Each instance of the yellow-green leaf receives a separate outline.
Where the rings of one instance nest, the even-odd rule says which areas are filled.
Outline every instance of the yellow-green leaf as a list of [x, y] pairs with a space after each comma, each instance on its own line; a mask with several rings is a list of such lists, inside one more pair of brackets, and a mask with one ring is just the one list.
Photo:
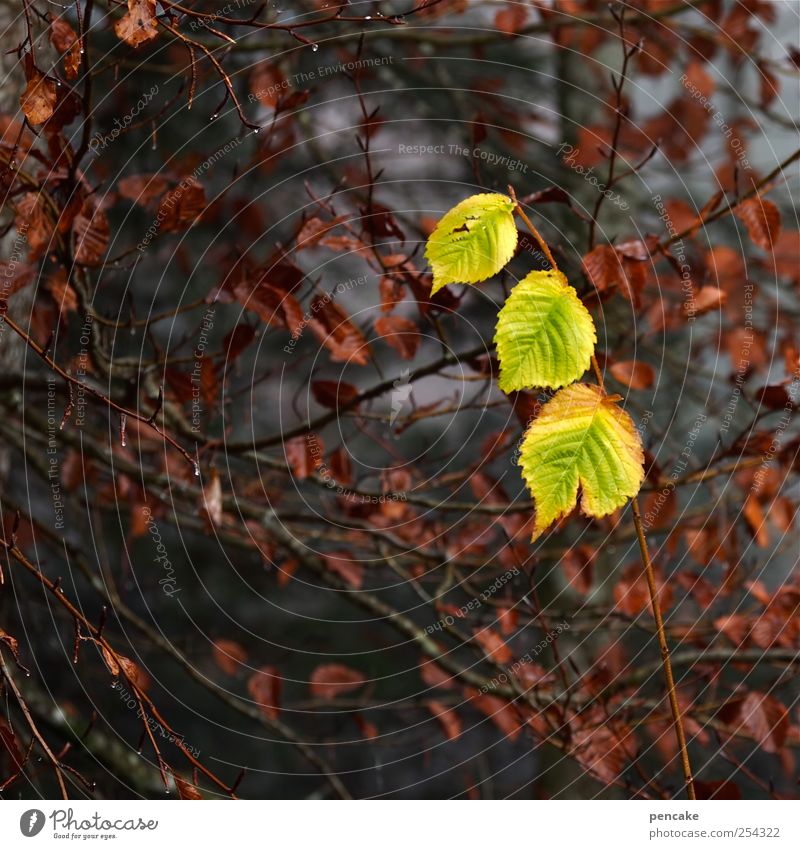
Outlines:
[[478, 194], [462, 201], [443, 216], [427, 242], [426, 257], [433, 271], [434, 278], [431, 295], [449, 283], [476, 283], [487, 279], [497, 273], [512, 257], [516, 248], [518, 235], [513, 216], [514, 202], [507, 196], [500, 194]]
[[535, 502], [536, 518], [534, 540], [555, 521], [568, 514], [576, 504], [579, 486], [581, 490], [580, 506], [585, 516], [598, 517], [610, 514], [638, 493], [644, 477], [642, 448], [638, 433], [630, 416], [617, 405], [620, 396], [607, 396], [597, 386], [574, 384], [557, 393], [545, 406], [527, 431], [521, 448], [519, 464]]
[[499, 387], [505, 392], [536, 387], [558, 388], [576, 380], [588, 369], [597, 339], [594, 323], [591, 316], [561, 271], [533, 271], [516, 285], [499, 314], [495, 338], [500, 364]]

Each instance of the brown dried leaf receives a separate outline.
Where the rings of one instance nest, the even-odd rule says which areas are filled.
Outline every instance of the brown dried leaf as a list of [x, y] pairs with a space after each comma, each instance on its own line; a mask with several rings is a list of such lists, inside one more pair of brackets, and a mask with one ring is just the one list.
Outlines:
[[359, 589], [363, 586], [364, 570], [364, 566], [360, 563], [354, 561], [348, 552], [343, 551], [324, 555], [324, 559], [329, 570], [341, 577], [344, 582], [355, 589]]
[[750, 691], [740, 703], [738, 719], [747, 729], [759, 743], [762, 749], [766, 752], [775, 754], [779, 752], [785, 742], [790, 726], [790, 720], [788, 712], [784, 705], [773, 696], [763, 694], [755, 691]]
[[72, 229], [75, 242], [75, 258], [77, 262], [92, 266], [100, 264], [107, 248], [110, 235], [109, 223], [104, 211], [98, 205], [94, 199], [90, 198], [85, 200], [73, 222]]
[[287, 440], [284, 444], [285, 456], [294, 476], [299, 480], [303, 480], [310, 476], [322, 464], [324, 453], [324, 448], [321, 438], [315, 434], [311, 433]]
[[280, 712], [282, 685], [282, 680], [276, 667], [270, 665], [266, 665], [259, 668], [248, 681], [247, 686], [248, 692], [261, 711], [270, 719], [277, 720]]
[[309, 324], [315, 336], [331, 353], [331, 361], [336, 362], [343, 362], [352, 364], [365, 365], [370, 357], [370, 348], [364, 336], [345, 312], [327, 296], [317, 296], [312, 301], [310, 309], [311, 318]]
[[391, 347], [397, 351], [402, 360], [410, 360], [414, 358], [421, 339], [417, 325], [411, 320], [399, 316], [390, 315], [377, 318], [374, 324], [375, 332]]
[[38, 70], [31, 59], [30, 54], [26, 54], [26, 65], [25, 72], [27, 84], [20, 98], [21, 107], [29, 123], [33, 125], [44, 124], [53, 114], [57, 100], [57, 91], [56, 82], [48, 78]]
[[465, 692], [476, 709], [491, 720], [509, 740], [513, 741], [517, 739], [523, 726], [513, 705], [505, 700], [496, 696], [481, 693], [468, 687]]
[[419, 667], [421, 677], [423, 681], [428, 687], [435, 688], [453, 689], [456, 683], [452, 675], [443, 669], [433, 661], [423, 657]]
[[[624, 569], [620, 578], [614, 587], [614, 597], [617, 608], [630, 617], [634, 617], [646, 611], [651, 616], [652, 612], [648, 585], [642, 567], [638, 562], [634, 562]], [[657, 573], [656, 578], [657, 595], [662, 611], [666, 611], [671, 607], [673, 598], [673, 590], [669, 581], [665, 581], [661, 575]]]
[[593, 583], [594, 563], [597, 553], [593, 547], [582, 543], [576, 547], [568, 549], [562, 557], [561, 564], [567, 579], [572, 587], [583, 596], [587, 595], [591, 590]]
[[156, 4], [155, 0], [128, 0], [128, 12], [116, 22], [114, 29], [118, 38], [134, 48], [157, 37]]
[[312, 382], [311, 389], [314, 398], [323, 406], [334, 409], [353, 403], [359, 397], [359, 390], [351, 384], [340, 381], [321, 380]]
[[157, 218], [161, 222], [160, 229], [164, 232], [172, 232], [184, 229], [195, 223], [203, 213], [207, 207], [204, 189], [195, 177], [190, 176], [184, 178], [180, 183], [163, 197], [160, 203]]
[[0, 627], [0, 643], [4, 644], [11, 652], [14, 658], [18, 662], [19, 660], [19, 654], [18, 641], [4, 630]]
[[599, 245], [583, 257], [582, 265], [585, 273], [598, 292], [603, 292], [619, 284], [623, 276], [621, 261], [619, 256], [613, 248], [607, 245]]
[[212, 469], [208, 480], [204, 482], [200, 500], [200, 514], [210, 527], [217, 527], [222, 523], [223, 515], [223, 498], [221, 480], [220, 476], [216, 469]]
[[157, 174], [136, 174], [121, 179], [117, 184], [117, 190], [121, 196], [146, 208], [153, 206], [155, 200], [163, 195], [167, 189], [169, 184], [166, 178]]
[[456, 711], [437, 700], [430, 700], [427, 705], [431, 713], [438, 719], [447, 738], [451, 740], [455, 740], [460, 736], [463, 727], [461, 718]]
[[217, 640], [212, 644], [213, 658], [218, 667], [226, 674], [232, 676], [238, 674], [240, 666], [246, 662], [247, 658], [247, 652], [238, 642], [228, 639], [222, 638]]
[[724, 305], [727, 299], [727, 293], [715, 286], [703, 286], [685, 305], [686, 310], [697, 316], [719, 309]]
[[516, 2], [511, 2], [495, 14], [494, 23], [498, 30], [510, 34], [518, 33], [524, 25], [527, 17], [528, 10], [520, 3]]
[[201, 800], [204, 798], [197, 787], [184, 779], [173, 770], [172, 773], [178, 793], [179, 798], [185, 800]]
[[81, 64], [80, 42], [77, 35], [71, 26], [63, 18], [50, 15], [50, 40], [53, 46], [64, 59], [65, 75], [68, 80], [76, 78]]
[[505, 641], [497, 633], [486, 628], [475, 628], [474, 633], [475, 641], [480, 644], [486, 655], [489, 659], [497, 663], [504, 664], [510, 663], [513, 658], [511, 650]]
[[642, 390], [646, 389], [652, 386], [655, 380], [655, 371], [652, 366], [644, 362], [636, 360], [613, 363], [609, 369], [612, 376], [621, 383], [633, 389]]
[[360, 672], [341, 664], [322, 664], [313, 670], [310, 677], [310, 689], [313, 696], [320, 699], [330, 701], [339, 695], [351, 692], [361, 687], [365, 683], [365, 678]]
[[735, 214], [745, 225], [753, 243], [765, 250], [771, 251], [779, 235], [781, 226], [781, 217], [778, 208], [772, 201], [759, 197], [755, 197], [744, 201], [735, 208]]
[[47, 214], [45, 204], [41, 195], [33, 192], [27, 192], [18, 198], [15, 204], [16, 216], [15, 224], [19, 234], [24, 234], [29, 246], [29, 256], [32, 261], [41, 258], [49, 247], [54, 234], [54, 227]]
[[69, 281], [65, 270], [60, 267], [51, 275], [46, 280], [45, 285], [59, 309], [61, 315], [77, 311], [78, 305], [77, 296]]

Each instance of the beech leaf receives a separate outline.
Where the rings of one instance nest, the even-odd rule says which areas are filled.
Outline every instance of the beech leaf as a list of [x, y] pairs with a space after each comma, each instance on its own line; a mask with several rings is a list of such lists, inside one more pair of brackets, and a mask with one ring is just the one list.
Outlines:
[[519, 462], [525, 480], [535, 501], [536, 515], [533, 540], [542, 534], [551, 524], [569, 513], [577, 503], [579, 486], [581, 490], [580, 506], [586, 516], [601, 517], [612, 513], [637, 494], [644, 478], [642, 445], [633, 421], [617, 404], [618, 396], [607, 396], [597, 387], [585, 384], [573, 384], [557, 393], [543, 408], [526, 433], [521, 449]]
[[558, 388], [576, 380], [588, 369], [597, 338], [592, 317], [560, 271], [534, 271], [516, 285], [499, 314], [495, 337], [500, 365], [499, 387], [505, 392], [536, 387]]
[[426, 257], [433, 271], [434, 277], [431, 296], [449, 283], [476, 283], [487, 279], [497, 273], [511, 258], [517, 246], [518, 233], [513, 218], [514, 202], [507, 196], [500, 194], [479, 194], [463, 200], [443, 216], [430, 236], [426, 248]]
[[155, 0], [128, 0], [128, 12], [116, 22], [114, 29], [118, 38], [134, 48], [157, 37], [156, 5]]

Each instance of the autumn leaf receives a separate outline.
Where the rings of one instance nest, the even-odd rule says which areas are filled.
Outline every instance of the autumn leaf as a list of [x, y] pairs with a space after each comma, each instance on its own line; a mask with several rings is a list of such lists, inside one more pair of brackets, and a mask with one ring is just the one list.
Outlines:
[[320, 437], [315, 434], [311, 433], [304, 436], [300, 436], [287, 440], [284, 444], [284, 449], [287, 462], [295, 478], [303, 480], [310, 476], [323, 464], [324, 446]]
[[507, 4], [507, 7], [497, 12], [494, 21], [497, 28], [502, 31], [511, 34], [519, 32], [526, 20], [528, 10], [520, 2], [512, 2]]
[[25, 71], [27, 85], [20, 98], [21, 107], [29, 123], [33, 125], [44, 124], [53, 114], [57, 100], [57, 91], [56, 82], [50, 79], [40, 72], [31, 59], [30, 54], [26, 54]]
[[178, 792], [179, 798], [183, 800], [202, 800], [203, 796], [197, 787], [184, 779], [173, 770], [172, 773]]
[[358, 562], [346, 551], [342, 551], [324, 555], [324, 560], [329, 570], [340, 577], [347, 584], [355, 589], [359, 589], [363, 586], [364, 568], [363, 564]]
[[243, 647], [238, 643], [232, 640], [222, 638], [215, 641], [212, 646], [214, 660], [219, 668], [228, 675], [233, 676], [238, 674], [241, 665], [247, 661], [247, 653]]
[[422, 680], [428, 687], [435, 688], [440, 687], [446, 689], [453, 689], [455, 685], [454, 677], [443, 669], [432, 660], [423, 657], [420, 663], [419, 669]]
[[110, 229], [108, 220], [104, 212], [93, 198], [88, 198], [83, 203], [80, 210], [73, 221], [72, 230], [75, 243], [75, 260], [91, 267], [100, 264], [107, 248], [110, 237]]
[[699, 316], [720, 309], [725, 303], [727, 299], [727, 293], [719, 288], [711, 285], [707, 285], [702, 287], [698, 292], [685, 303], [684, 307], [689, 314], [695, 316]]
[[146, 208], [153, 206], [154, 201], [165, 193], [169, 184], [166, 177], [156, 174], [136, 174], [120, 179], [117, 184], [119, 195]]
[[495, 274], [509, 262], [517, 246], [518, 233], [513, 218], [514, 203], [509, 197], [499, 194], [479, 194], [463, 200], [443, 216], [428, 240], [425, 255], [433, 271], [434, 277], [431, 296], [449, 283], [476, 283], [487, 279]]
[[377, 317], [374, 325], [375, 331], [383, 341], [398, 352], [401, 359], [406, 360], [413, 359], [420, 343], [421, 337], [417, 325], [409, 319], [398, 316], [389, 315]]
[[50, 40], [53, 46], [63, 56], [66, 79], [71, 80], [76, 78], [81, 64], [81, 45], [77, 35], [72, 27], [62, 18], [50, 14]]
[[485, 716], [511, 741], [516, 740], [522, 730], [522, 725], [514, 705], [499, 697], [479, 692], [468, 687], [465, 692], [474, 707]]
[[341, 381], [318, 380], [312, 382], [311, 389], [313, 396], [321, 405], [335, 410], [344, 405], [350, 406], [359, 396], [359, 390], [351, 384]]
[[128, 10], [125, 15], [116, 22], [114, 29], [118, 38], [134, 48], [157, 37], [156, 4], [155, 0], [128, 0]]
[[18, 664], [19, 662], [19, 652], [18, 641], [4, 630], [0, 627], [0, 644], [4, 644], [9, 650]]
[[217, 527], [222, 523], [223, 515], [223, 497], [221, 479], [217, 470], [212, 468], [208, 480], [204, 482], [200, 502], [200, 513], [209, 528]]
[[269, 718], [275, 720], [279, 718], [282, 686], [282, 679], [275, 666], [266, 665], [259, 668], [249, 679], [247, 685], [248, 692], [261, 711]]
[[738, 704], [738, 712], [735, 718], [735, 723], [729, 722], [729, 724], [741, 724], [749, 731], [765, 752], [776, 754], [780, 751], [784, 744], [790, 727], [790, 718], [786, 707], [775, 697], [751, 690]]
[[652, 366], [639, 360], [614, 362], [609, 368], [611, 375], [619, 382], [633, 389], [643, 390], [651, 387], [655, 381], [655, 371]]
[[433, 716], [437, 718], [446, 736], [450, 740], [454, 740], [458, 738], [462, 732], [463, 726], [461, 718], [457, 712], [453, 709], [448, 707], [443, 703], [437, 700], [430, 700], [427, 704], [428, 708]]
[[506, 664], [510, 663], [513, 658], [513, 655], [509, 647], [503, 639], [497, 633], [486, 628], [474, 628], [474, 635], [475, 641], [480, 645], [487, 657], [495, 663]]
[[40, 193], [26, 192], [17, 199], [15, 204], [16, 218], [15, 223], [18, 233], [24, 234], [29, 246], [29, 255], [31, 260], [39, 259], [48, 249], [53, 239], [55, 228], [47, 214], [44, 196]]
[[579, 487], [582, 491], [579, 505], [586, 516], [601, 517], [612, 513], [637, 494], [644, 478], [642, 446], [633, 421], [616, 403], [617, 396], [607, 396], [599, 388], [584, 384], [574, 384], [558, 392], [544, 407], [527, 432], [521, 448], [519, 464], [535, 502], [536, 518], [533, 540], [542, 534], [553, 522], [569, 513], [577, 504]]
[[579, 721], [572, 719], [577, 728], [573, 732], [572, 739], [574, 748], [572, 753], [578, 763], [598, 780], [607, 784], [614, 782], [622, 773], [628, 759], [623, 742], [624, 736], [630, 736], [630, 732], [623, 729], [616, 729], [608, 724], [606, 717], [586, 714]]
[[744, 201], [735, 208], [735, 214], [746, 226], [748, 233], [755, 245], [771, 252], [780, 232], [781, 222], [780, 212], [777, 207], [772, 201], [759, 197], [755, 197]]
[[316, 338], [329, 350], [331, 361], [362, 365], [366, 365], [370, 358], [370, 347], [364, 335], [345, 312], [329, 298], [324, 296], [317, 296], [311, 302], [310, 313], [313, 317], [308, 323]]
[[323, 700], [329, 701], [334, 699], [337, 695], [348, 693], [361, 687], [365, 681], [364, 676], [359, 672], [341, 664], [324, 664], [315, 668], [311, 674], [310, 681], [310, 687], [312, 695]]
[[192, 225], [201, 217], [206, 207], [206, 199], [203, 187], [195, 177], [190, 176], [183, 179], [181, 183], [165, 194], [160, 203], [157, 216], [162, 232], [173, 232], [182, 230]]
[[558, 388], [577, 379], [589, 368], [596, 341], [596, 330], [591, 316], [560, 271], [534, 271], [516, 285], [499, 313], [495, 337], [500, 365], [499, 387], [505, 392], [538, 387]]

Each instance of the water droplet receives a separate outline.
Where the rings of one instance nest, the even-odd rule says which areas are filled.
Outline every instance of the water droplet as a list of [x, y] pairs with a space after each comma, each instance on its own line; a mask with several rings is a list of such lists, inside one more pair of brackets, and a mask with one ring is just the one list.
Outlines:
[[85, 50], [84, 48], [80, 48], [80, 54], [85, 54]]
[[255, 134], [258, 134], [260, 132], [260, 128], [255, 128], [254, 131]]
[[317, 44], [312, 44], [311, 46], [312, 52], [317, 52], [319, 48], [319, 45]]
[[212, 121], [216, 120], [218, 117], [218, 113], [215, 113], [211, 115], [209, 120]]
[[200, 470], [199, 465], [195, 463], [194, 466], [194, 475], [198, 477], [200, 476]]
[[365, 15], [365, 20], [369, 21], [370, 20], [372, 19], [372, 16], [368, 15], [366, 17]]

